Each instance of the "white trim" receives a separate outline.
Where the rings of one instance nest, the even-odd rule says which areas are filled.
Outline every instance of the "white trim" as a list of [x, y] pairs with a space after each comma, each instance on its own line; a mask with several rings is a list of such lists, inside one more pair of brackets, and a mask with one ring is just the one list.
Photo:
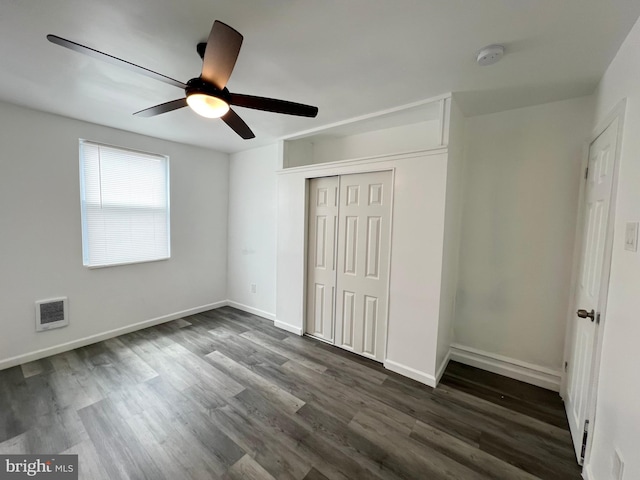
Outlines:
[[226, 306], [228, 302], [226, 300], [185, 310], [171, 314], [143, 321], [76, 340], [24, 354], [0, 360], [0, 370], [6, 369], [12, 367], [85, 346], [115, 337], [191, 315]]
[[439, 368], [436, 373], [436, 385], [439, 384], [442, 377], [451, 359], [451, 350], [450, 348], [446, 355], [444, 360]]
[[479, 368], [511, 378], [554, 391], [559, 392], [562, 375], [561, 371], [551, 369], [512, 358], [496, 354], [457, 344], [451, 344], [451, 359], [461, 363]]
[[385, 368], [389, 370], [399, 374], [417, 381], [431, 387], [435, 388], [437, 383], [435, 377], [426, 373], [420, 371], [411, 367], [406, 366], [397, 362], [386, 359], [383, 364]]
[[[301, 335], [312, 339], [318, 341], [334, 346], [338, 348], [343, 348], [338, 346], [332, 341], [319, 337], [314, 336], [313, 334], [307, 333], [306, 332]], [[346, 350], [349, 351], [351, 350]]]
[[590, 465], [585, 465], [582, 470], [582, 475], [581, 475], [584, 480], [595, 480], [595, 476], [592, 473], [592, 471]]
[[391, 280], [393, 243], [394, 221], [394, 211], [396, 188], [395, 189], [396, 170], [395, 166], [391, 168], [391, 202], [389, 216], [389, 249], [387, 263], [387, 279], [385, 292], [387, 297], [386, 319], [384, 331], [385, 339], [384, 337], [383, 358], [386, 358], [388, 350], [390, 316]]
[[245, 312], [253, 314], [271, 321], [275, 321], [275, 314], [271, 313], [252, 307], [230, 300], [227, 300], [227, 306], [229, 306]]
[[275, 321], [274, 319], [274, 326], [276, 327], [297, 335], [302, 336], [304, 332], [302, 328], [291, 324], [280, 321], [276, 319]]
[[[316, 172], [320, 173], [324, 170], [333, 170], [339, 167], [345, 167], [361, 165], [366, 166], [376, 162], [389, 162], [419, 157], [444, 154], [448, 152], [448, 147], [439, 146], [434, 148], [395, 153], [391, 154], [383, 154], [352, 159], [341, 160], [301, 166], [285, 168], [276, 171], [277, 175], [313, 172], [308, 178], [323, 175], [316, 175]], [[389, 170], [389, 167], [381, 167], [380, 170]], [[376, 170], [366, 169], [362, 171], [378, 171]], [[342, 173], [334, 173], [338, 175]]]
[[279, 138], [278, 140], [295, 140], [307, 137], [314, 134], [320, 133], [333, 128], [351, 124], [366, 120], [372, 119], [378, 117], [383, 116], [426, 105], [451, 98], [452, 94], [451, 92], [443, 94], [411, 103], [359, 116], [329, 124], [324, 125], [285, 136]]
[[449, 140], [450, 116], [450, 106], [451, 96], [440, 100], [439, 111], [440, 135], [440, 146], [448, 146]]
[[607, 320], [607, 304], [615, 236], [615, 219], [620, 166], [623, 143], [627, 98], [625, 97], [619, 101], [611, 111], [593, 132], [592, 144], [614, 121], [617, 121], [617, 142], [613, 168], [613, 179], [609, 209], [607, 233], [603, 255], [604, 255], [601, 278], [601, 283], [597, 308], [600, 313], [600, 324], [596, 325], [593, 363], [587, 409], [587, 418], [592, 426], [589, 436], [588, 434], [583, 464], [587, 464], [590, 459], [595, 433], [598, 426], [596, 414], [597, 408], [597, 397], [603, 344], [604, 330]]

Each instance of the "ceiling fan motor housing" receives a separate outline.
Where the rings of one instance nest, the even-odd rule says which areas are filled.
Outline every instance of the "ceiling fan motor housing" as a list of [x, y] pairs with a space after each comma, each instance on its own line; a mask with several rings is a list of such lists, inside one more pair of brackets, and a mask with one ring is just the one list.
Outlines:
[[202, 94], [218, 98], [229, 104], [231, 103], [231, 97], [229, 91], [226, 87], [221, 90], [216, 87], [212, 84], [203, 80], [200, 76], [189, 80], [186, 85], [185, 92], [187, 97], [193, 94]]

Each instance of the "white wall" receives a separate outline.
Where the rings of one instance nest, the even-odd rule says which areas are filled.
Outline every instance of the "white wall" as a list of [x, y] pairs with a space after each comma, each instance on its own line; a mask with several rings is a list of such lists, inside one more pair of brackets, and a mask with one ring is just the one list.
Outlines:
[[[164, 141], [0, 103], [0, 368], [19, 363], [19, 359], [5, 360], [137, 323], [195, 308], [205, 307], [226, 299], [228, 155]], [[82, 265], [78, 159], [78, 138], [170, 155], [171, 183], [171, 224], [172, 258], [166, 261], [89, 270]], [[68, 295], [70, 311], [70, 325], [63, 329], [35, 333], [35, 300]]]
[[625, 222], [640, 222], [640, 122], [640, 25], [640, 20], [631, 31], [602, 79], [596, 94], [596, 125], [600, 123], [622, 98], [627, 98], [626, 114], [622, 144], [615, 216], [613, 257], [606, 317], [603, 322], [604, 333], [592, 451], [586, 469], [591, 480], [607, 480], [613, 478], [611, 472], [614, 451], [618, 449], [625, 463], [624, 480], [640, 479], [640, 458], [638, 454], [640, 443], [640, 386], [638, 370], [640, 363], [640, 350], [637, 345], [640, 338], [640, 322], [638, 313], [640, 309], [640, 253], [624, 251]]
[[440, 376], [446, 367], [451, 344], [454, 338], [455, 300], [458, 286], [459, 254], [461, 241], [462, 215], [464, 192], [464, 174], [465, 162], [464, 155], [465, 119], [456, 103], [455, 96], [450, 101], [450, 118], [448, 145], [448, 154], [446, 186], [445, 215], [442, 270], [442, 286], [440, 300], [440, 311], [438, 329], [436, 372]]
[[334, 161], [400, 153], [440, 147], [441, 143], [441, 128], [439, 119], [426, 121], [350, 135], [321, 138], [314, 140], [313, 147], [313, 159], [312, 163], [316, 164]]
[[593, 99], [588, 97], [474, 117], [467, 119], [465, 148], [466, 164], [464, 206], [459, 281], [456, 310], [455, 341], [460, 346], [480, 351], [509, 362], [514, 361], [552, 374], [554, 388], [558, 387], [562, 362], [575, 230], [583, 153], [591, 126]]
[[[280, 161], [278, 144], [250, 150], [231, 155], [229, 177], [228, 274], [228, 298], [232, 305], [271, 319], [275, 319], [276, 265], [276, 214], [277, 177], [275, 173]], [[256, 293], [251, 293], [250, 284], [256, 284]]]
[[375, 161], [349, 162], [285, 169], [278, 174], [278, 226], [277, 295], [276, 325], [298, 333], [303, 332], [305, 271], [305, 182], [307, 178], [382, 170], [394, 170], [392, 257], [390, 277], [389, 320], [385, 366], [393, 370], [428, 384], [435, 385], [436, 358], [444, 228], [445, 193], [447, 165], [446, 150], [385, 157]]

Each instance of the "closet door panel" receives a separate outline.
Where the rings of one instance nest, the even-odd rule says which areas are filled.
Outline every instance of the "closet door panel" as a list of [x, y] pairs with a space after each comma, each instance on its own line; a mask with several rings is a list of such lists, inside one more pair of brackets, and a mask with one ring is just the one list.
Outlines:
[[338, 244], [337, 248], [338, 264], [336, 284], [336, 344], [360, 354], [380, 361], [384, 360], [384, 348], [387, 318], [389, 253], [390, 249], [391, 193], [392, 178], [390, 172], [376, 172], [341, 176], [338, 215]]
[[323, 177], [309, 180], [309, 192], [307, 266], [307, 292], [305, 329], [306, 333], [330, 342], [334, 341], [334, 306], [336, 278], [335, 249], [339, 181], [338, 177]]

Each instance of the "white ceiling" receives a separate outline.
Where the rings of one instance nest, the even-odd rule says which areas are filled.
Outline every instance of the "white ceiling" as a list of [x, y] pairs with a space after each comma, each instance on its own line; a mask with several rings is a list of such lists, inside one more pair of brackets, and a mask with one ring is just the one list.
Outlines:
[[[178, 0], [2, 0], [0, 7], [0, 100], [130, 131], [227, 152], [233, 152], [270, 143], [276, 139], [362, 115], [407, 104], [451, 91], [460, 92], [461, 107], [470, 116], [590, 94], [640, 13], [639, 0]], [[274, 97], [318, 106], [320, 114], [314, 120], [236, 108], [257, 136], [245, 142], [219, 120], [202, 119], [187, 108], [152, 118], [132, 117], [133, 112], [183, 96], [182, 90], [48, 43], [45, 35], [52, 33], [127, 60], [185, 82], [200, 73], [201, 63], [195, 49], [197, 43], [205, 40], [215, 18], [232, 26], [244, 35], [244, 43], [228, 87], [233, 92]], [[475, 62], [475, 51], [492, 42], [506, 45], [505, 59], [492, 67], [479, 67]]]

